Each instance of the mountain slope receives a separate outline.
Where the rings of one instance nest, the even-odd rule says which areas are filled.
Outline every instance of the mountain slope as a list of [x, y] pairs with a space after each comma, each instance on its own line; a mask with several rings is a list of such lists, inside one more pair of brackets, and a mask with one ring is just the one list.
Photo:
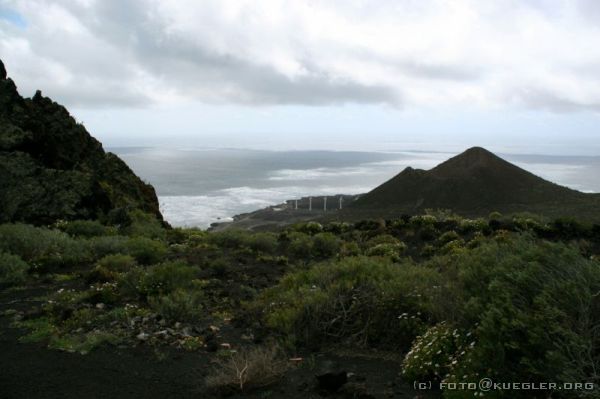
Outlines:
[[60, 219], [93, 219], [105, 217], [116, 212], [137, 209], [154, 214], [162, 221], [155, 189], [138, 178], [124, 162], [115, 155], [104, 151], [100, 142], [91, 136], [82, 125], [77, 123], [64, 107], [41, 95], [38, 90], [32, 99], [21, 98], [12, 79], [8, 78], [3, 64], [0, 60], [0, 186], [0, 222], [20, 221], [36, 224], [48, 224]]
[[528, 212], [544, 214], [548, 216], [578, 216], [598, 220], [600, 213], [600, 195], [583, 193], [549, 182], [506, 161], [483, 148], [473, 147], [430, 170], [416, 170], [409, 167], [391, 179], [360, 198], [350, 206], [351, 210], [366, 213], [378, 213], [382, 216], [417, 213], [426, 209], [449, 209], [468, 216], [484, 216], [493, 211], [499, 211], [503, 213]]

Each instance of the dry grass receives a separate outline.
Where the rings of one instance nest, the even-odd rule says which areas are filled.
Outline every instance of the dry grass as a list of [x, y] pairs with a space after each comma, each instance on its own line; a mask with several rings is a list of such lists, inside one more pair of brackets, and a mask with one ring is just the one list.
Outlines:
[[290, 366], [282, 351], [278, 346], [270, 346], [245, 349], [235, 353], [230, 358], [219, 360], [215, 369], [212, 374], [206, 377], [206, 385], [211, 389], [224, 391], [229, 390], [246, 391], [263, 387], [270, 385], [278, 381], [285, 373]]

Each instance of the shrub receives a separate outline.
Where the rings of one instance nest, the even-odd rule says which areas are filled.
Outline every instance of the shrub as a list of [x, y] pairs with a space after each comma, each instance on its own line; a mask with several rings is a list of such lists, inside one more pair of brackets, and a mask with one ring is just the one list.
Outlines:
[[196, 245], [202, 243], [206, 237], [209, 233], [205, 231], [194, 228], [173, 228], [166, 230], [166, 237], [167, 241], [171, 244], [181, 244]]
[[289, 234], [289, 242], [287, 246], [287, 250], [292, 257], [299, 259], [308, 259], [312, 255], [313, 241], [310, 236], [302, 233], [296, 232]]
[[217, 245], [222, 248], [229, 248], [233, 249], [242, 247], [247, 245], [249, 233], [247, 231], [236, 229], [229, 229], [224, 231], [210, 233], [208, 237], [209, 241]]
[[488, 219], [491, 221], [498, 221], [502, 220], [502, 215], [500, 212], [496, 211], [493, 211], [489, 214]]
[[278, 245], [277, 236], [272, 233], [255, 233], [250, 235], [248, 239], [248, 246], [253, 250], [258, 252], [269, 253], [274, 253], [277, 249]]
[[[407, 264], [397, 265], [385, 260], [375, 260], [364, 257], [355, 257], [316, 265], [307, 270], [298, 271], [284, 276], [278, 285], [264, 291], [252, 306], [265, 311], [267, 325], [287, 335], [292, 342], [310, 345], [317, 345], [325, 340], [339, 341], [343, 339], [359, 345], [374, 344], [386, 344], [392, 347], [407, 348], [428, 318], [430, 295], [438, 276], [436, 271]], [[405, 318], [402, 314], [411, 315]]]
[[379, 256], [388, 257], [394, 261], [399, 261], [400, 257], [406, 250], [407, 246], [403, 242], [399, 241], [396, 243], [386, 243], [378, 244], [370, 248], [366, 252], [366, 256]]
[[489, 229], [489, 225], [487, 221], [481, 218], [477, 219], [464, 219], [460, 221], [459, 227], [459, 231], [464, 234], [472, 232], [487, 232]]
[[461, 237], [455, 231], [451, 230], [446, 232], [442, 234], [438, 237], [438, 242], [442, 245], [443, 245], [455, 240], [457, 240]]
[[436, 247], [430, 244], [427, 244], [423, 246], [420, 253], [420, 256], [427, 258], [428, 258], [436, 254]]
[[140, 297], [145, 298], [146, 293], [143, 289], [142, 283], [146, 272], [144, 268], [137, 266], [132, 268], [128, 271], [122, 275], [118, 276], [117, 282], [119, 291], [124, 297], [129, 298], [136, 298]]
[[100, 236], [89, 239], [88, 244], [94, 258], [98, 259], [108, 255], [115, 254], [123, 254], [127, 252], [127, 243], [129, 240], [129, 238], [124, 236], [114, 235], [116, 236]]
[[366, 244], [367, 248], [373, 247], [380, 244], [397, 244], [401, 242], [400, 240], [393, 236], [389, 234], [380, 234], [370, 239]]
[[518, 215], [514, 216], [512, 220], [513, 228], [518, 231], [524, 231], [539, 230], [543, 228], [543, 223], [536, 216], [530, 215], [525, 214], [523, 215]]
[[463, 251], [465, 244], [464, 240], [459, 238], [448, 242], [441, 247], [440, 249], [440, 253], [443, 254], [457, 254]]
[[306, 223], [298, 225], [296, 228], [297, 231], [311, 235], [313, 235], [319, 233], [323, 231], [323, 227], [320, 223], [312, 221]]
[[4, 287], [16, 285], [25, 282], [28, 269], [29, 269], [29, 265], [18, 256], [2, 252], [0, 252], [0, 287]]
[[439, 233], [435, 226], [431, 224], [425, 224], [420, 228], [419, 233], [419, 238], [423, 241], [432, 241], [434, 240], [438, 237]]
[[317, 257], [326, 258], [331, 257], [337, 255], [340, 249], [341, 241], [334, 234], [330, 233], [317, 233], [313, 238], [313, 252]]
[[[146, 273], [142, 274], [138, 290], [140, 294], [147, 296], [165, 295], [179, 288], [188, 288], [192, 286], [193, 280], [198, 277], [199, 269], [180, 261], [167, 262], [153, 266], [147, 269]], [[134, 268], [134, 274], [139, 273]]]
[[167, 248], [164, 243], [145, 237], [135, 237], [128, 240], [125, 245], [128, 254], [132, 255], [139, 263], [146, 265], [154, 264], [161, 261], [167, 253]]
[[88, 238], [115, 234], [115, 229], [102, 225], [99, 221], [83, 220], [76, 220], [74, 221], [69, 221], [57, 223], [57, 227], [62, 231], [70, 235], [71, 236]]
[[518, 237], [501, 241], [491, 240], [470, 251], [465, 251], [453, 258], [446, 258], [447, 286], [439, 314], [452, 315], [459, 328], [473, 331], [478, 342], [466, 360], [457, 360], [455, 377], [481, 375], [497, 381], [563, 382], [576, 381], [589, 381], [598, 382], [592, 371], [600, 365], [600, 339], [596, 333], [600, 328], [600, 272], [597, 264], [582, 257], [575, 248], [560, 244], [538, 241], [528, 237]]
[[363, 231], [384, 231], [386, 226], [386, 224], [384, 220], [363, 220], [358, 222], [354, 223], [354, 227], [356, 230]]
[[193, 290], [176, 289], [165, 296], [150, 297], [148, 301], [152, 309], [165, 319], [172, 322], [192, 322], [197, 320], [201, 317], [203, 305], [202, 304], [204, 297], [201, 291]]
[[133, 267], [137, 264], [135, 260], [132, 256], [128, 255], [118, 254], [108, 255], [104, 257], [97, 262], [97, 265], [107, 269], [114, 272], [125, 272]]
[[560, 237], [568, 239], [573, 238], [586, 237], [591, 236], [592, 226], [584, 224], [575, 219], [571, 218], [559, 218], [554, 221], [551, 225], [554, 231], [556, 231], [559, 236]]
[[416, 338], [410, 350], [405, 356], [402, 367], [402, 374], [409, 381], [429, 381], [433, 380], [440, 381], [454, 373], [459, 360], [465, 357], [467, 351], [474, 347], [475, 343], [470, 332], [464, 332], [450, 326], [448, 323], [443, 322], [429, 328], [424, 334]]
[[337, 235], [342, 234], [351, 230], [351, 226], [349, 223], [343, 222], [331, 222], [326, 225], [323, 228], [325, 232], [330, 232]]
[[359, 246], [356, 242], [352, 241], [348, 242], [349, 241], [345, 241], [341, 244], [340, 251], [340, 256], [342, 257], [357, 256], [361, 254], [361, 250]]
[[94, 268], [85, 275], [85, 280], [87, 284], [98, 282], [111, 282], [116, 280], [119, 274], [106, 268], [98, 265], [97, 264]]
[[146, 213], [138, 209], [128, 212], [129, 223], [127, 223], [121, 228], [121, 232], [126, 235], [137, 237], [145, 237], [147, 238], [164, 240], [166, 237], [166, 231], [161, 223], [154, 215]]
[[410, 224], [413, 226], [418, 227], [422, 227], [429, 226], [434, 227], [434, 226], [437, 221], [437, 217], [433, 215], [429, 215], [425, 214], [427, 215], [417, 215], [410, 218]]
[[102, 303], [105, 304], [112, 304], [116, 303], [119, 299], [119, 293], [117, 289], [117, 283], [111, 281], [107, 282], [97, 283], [90, 286], [90, 289], [86, 292], [84, 292], [86, 301], [92, 304]]
[[210, 271], [213, 276], [217, 277], [221, 277], [226, 276], [230, 269], [230, 265], [229, 261], [223, 258], [218, 258], [210, 262], [207, 269]]
[[119, 276], [118, 281], [118, 287], [121, 293], [127, 297], [140, 297], [141, 299], [163, 295], [167, 295], [177, 289], [186, 289], [194, 286], [194, 279], [198, 278], [199, 269], [180, 261], [174, 261], [155, 265], [145, 269], [138, 266], [132, 268], [127, 272]]
[[289, 263], [289, 259], [285, 256], [260, 255], [256, 258], [258, 262], [277, 265], [282, 266], [287, 266]]
[[226, 391], [242, 391], [246, 392], [251, 390], [268, 386], [278, 381], [286, 372], [289, 366], [281, 350], [275, 346], [261, 347], [250, 349], [244, 349], [233, 354], [228, 358], [218, 361], [217, 366], [213, 373], [206, 378], [206, 383], [209, 388], [213, 390]]
[[74, 239], [63, 232], [41, 228], [23, 224], [5, 224], [0, 226], [0, 251], [9, 252], [19, 256], [31, 266], [35, 269], [42, 270], [51, 270], [60, 267], [67, 267], [82, 264], [91, 260], [91, 254], [86, 241]]

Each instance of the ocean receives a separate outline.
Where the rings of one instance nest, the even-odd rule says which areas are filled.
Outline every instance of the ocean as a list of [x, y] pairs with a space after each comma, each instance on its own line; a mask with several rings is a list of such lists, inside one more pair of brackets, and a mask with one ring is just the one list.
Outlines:
[[[159, 198], [161, 211], [168, 222], [175, 226], [182, 226], [206, 228], [212, 223], [231, 220], [234, 215], [281, 203], [286, 200], [306, 196], [364, 193], [389, 179], [407, 167], [428, 169], [457, 154], [448, 152], [399, 151], [393, 152], [329, 151], [275, 151], [240, 149], [218, 149], [212, 148], [178, 149], [129, 147], [107, 148], [121, 157], [142, 179], [155, 187]], [[507, 160], [535, 174], [553, 182], [585, 192], [600, 192], [600, 157], [588, 156], [524, 155], [498, 154]]]

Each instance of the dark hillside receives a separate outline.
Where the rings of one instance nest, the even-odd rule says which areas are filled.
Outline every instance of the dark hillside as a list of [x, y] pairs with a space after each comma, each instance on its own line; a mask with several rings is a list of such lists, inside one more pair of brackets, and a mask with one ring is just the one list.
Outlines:
[[416, 213], [429, 208], [438, 209], [449, 209], [468, 216], [485, 216], [494, 210], [505, 213], [524, 212], [540, 213], [549, 216], [576, 216], [596, 220], [600, 218], [600, 195], [582, 193], [547, 181], [508, 162], [481, 147], [473, 147], [428, 171], [407, 168], [393, 178], [366, 194], [349, 206], [348, 214], [357, 213], [364, 215], [388, 217], [405, 213]]
[[154, 188], [140, 180], [122, 160], [115, 155], [104, 151], [101, 144], [87, 132], [84, 126], [76, 122], [65, 108], [38, 92], [30, 99], [21, 97], [12, 79], [8, 78], [3, 64], [0, 60], [0, 184], [2, 188], [0, 195], [0, 222], [21, 221], [36, 224], [48, 224], [60, 219], [95, 219], [105, 217], [112, 211], [137, 209], [154, 214], [162, 220]]

